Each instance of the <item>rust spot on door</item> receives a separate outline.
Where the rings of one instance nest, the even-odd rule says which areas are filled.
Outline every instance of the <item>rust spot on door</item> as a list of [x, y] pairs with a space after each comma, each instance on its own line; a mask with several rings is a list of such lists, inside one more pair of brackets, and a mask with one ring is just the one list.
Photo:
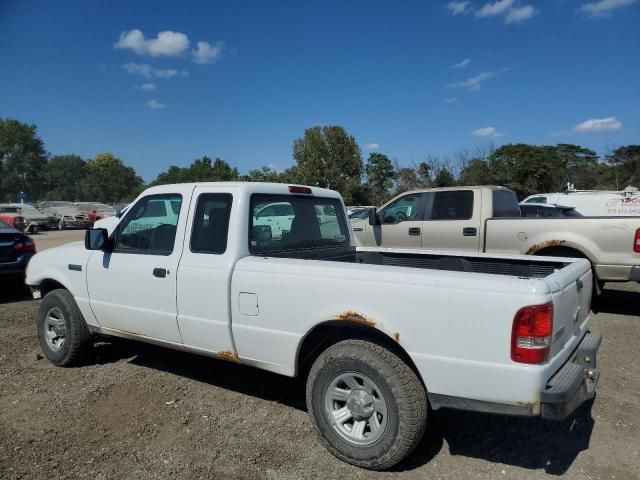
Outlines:
[[562, 246], [566, 244], [566, 240], [559, 240], [553, 239], [535, 244], [530, 247], [526, 253], [526, 255], [532, 255], [538, 252], [543, 249], [551, 247], [557, 247]]
[[399, 343], [400, 341], [400, 336], [399, 332], [395, 332], [393, 336], [394, 340]]
[[234, 352], [230, 351], [221, 351], [217, 353], [218, 358], [228, 361], [236, 363], [241, 363], [238, 354]]
[[375, 328], [376, 322], [357, 312], [351, 311], [345, 311], [337, 316], [337, 319], [340, 320], [348, 321], [365, 325]]

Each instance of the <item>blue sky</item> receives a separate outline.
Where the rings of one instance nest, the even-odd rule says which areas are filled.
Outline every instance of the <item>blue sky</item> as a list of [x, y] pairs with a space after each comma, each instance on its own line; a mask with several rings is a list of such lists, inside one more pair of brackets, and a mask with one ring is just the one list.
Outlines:
[[0, 1], [0, 117], [35, 123], [51, 154], [75, 153], [87, 158], [104, 151], [113, 152], [149, 180], [172, 164], [186, 165], [201, 155], [220, 156], [244, 172], [269, 163], [280, 170], [292, 165], [292, 141], [314, 124], [341, 124], [355, 137], [366, 155], [371, 150], [382, 151], [403, 165], [421, 161], [427, 154], [445, 156], [486, 143], [578, 143], [602, 153], [617, 146], [640, 141], [640, 0], [564, 0], [541, 2], [531, 0], [386, 2], [368, 1], [174, 2], [156, 1]]

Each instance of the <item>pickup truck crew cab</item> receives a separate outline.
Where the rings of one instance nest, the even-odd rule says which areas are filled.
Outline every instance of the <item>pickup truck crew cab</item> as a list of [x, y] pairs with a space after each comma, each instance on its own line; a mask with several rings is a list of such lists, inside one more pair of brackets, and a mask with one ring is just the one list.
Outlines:
[[408, 192], [397, 196], [371, 215], [370, 219], [352, 220], [357, 245], [437, 250], [577, 257], [585, 258], [590, 261], [599, 282], [614, 281], [640, 281], [640, 217], [516, 218], [521, 216], [515, 193], [504, 187], [484, 186], [424, 189]]
[[[110, 236], [105, 229], [88, 230], [84, 244], [77, 242], [38, 253], [31, 261], [26, 282], [41, 301], [37, 325], [43, 353], [57, 366], [71, 366], [87, 360], [94, 335], [116, 336], [149, 342], [306, 379], [306, 396], [309, 413], [326, 447], [342, 460], [370, 469], [387, 469], [408, 455], [418, 443], [426, 427], [427, 405], [561, 419], [594, 394], [598, 375], [596, 355], [601, 336], [588, 330], [591, 277], [590, 264], [584, 259], [509, 256], [472, 253], [448, 254], [397, 249], [356, 248], [340, 194], [320, 188], [254, 183], [199, 183], [161, 186], [148, 189], [129, 207]], [[272, 229], [265, 209], [273, 204], [273, 217], [293, 217]]]

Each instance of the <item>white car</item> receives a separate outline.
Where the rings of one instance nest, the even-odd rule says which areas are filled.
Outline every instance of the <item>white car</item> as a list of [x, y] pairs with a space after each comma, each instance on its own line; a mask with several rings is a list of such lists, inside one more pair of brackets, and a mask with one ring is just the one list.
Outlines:
[[[307, 409], [324, 445], [338, 458], [365, 468], [380, 470], [396, 465], [416, 447], [425, 431], [428, 408], [453, 408], [555, 419], [564, 418], [594, 394], [598, 375], [596, 355], [602, 337], [588, 331], [592, 276], [588, 260], [580, 259], [437, 252], [379, 248], [357, 248], [339, 193], [314, 187], [239, 182], [166, 185], [150, 188], [133, 202], [110, 237], [105, 229], [89, 229], [84, 242], [72, 243], [36, 254], [31, 261], [26, 281], [40, 302], [37, 330], [43, 352], [54, 365], [69, 366], [88, 360], [95, 335], [123, 337], [243, 364], [306, 380]], [[274, 235], [266, 218], [258, 214], [269, 204], [287, 204], [293, 216], [287, 235]], [[162, 217], [156, 201], [166, 206]], [[282, 216], [274, 208], [272, 220]]]
[[577, 190], [570, 188], [567, 192], [553, 193], [544, 193], [532, 195], [523, 200], [522, 204], [548, 204], [574, 207], [576, 211], [585, 216], [640, 216], [640, 193], [637, 188], [632, 187], [628, 187], [621, 191], [587, 190]]

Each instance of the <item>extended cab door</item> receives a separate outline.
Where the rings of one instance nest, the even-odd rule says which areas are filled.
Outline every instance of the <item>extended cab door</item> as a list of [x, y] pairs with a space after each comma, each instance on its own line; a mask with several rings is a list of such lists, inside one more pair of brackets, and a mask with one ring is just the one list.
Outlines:
[[114, 248], [112, 252], [95, 251], [91, 256], [87, 268], [87, 280], [91, 307], [101, 327], [176, 343], [181, 343], [176, 316], [176, 274], [182, 247], [191, 187], [177, 186], [171, 193], [153, 194], [140, 198], [127, 212], [114, 233]]
[[365, 229], [365, 246], [374, 246], [421, 249], [422, 219], [426, 195], [422, 193], [409, 193], [398, 198], [380, 210], [378, 214], [382, 224], [373, 226], [366, 224]]
[[231, 215], [237, 207], [238, 198], [234, 198], [235, 189], [227, 187], [203, 186], [196, 187], [194, 191], [190, 217], [187, 223], [187, 237], [178, 271], [177, 299], [178, 305], [178, 322], [185, 346], [202, 351], [218, 353], [225, 351], [234, 351], [231, 334], [230, 314], [229, 307], [231, 277], [236, 257], [237, 245], [232, 245], [228, 240], [230, 220], [234, 222], [235, 230], [240, 228], [236, 215]]
[[480, 246], [481, 190], [461, 189], [430, 192], [426, 201], [425, 216], [422, 232], [422, 249], [446, 250], [479, 251]]

